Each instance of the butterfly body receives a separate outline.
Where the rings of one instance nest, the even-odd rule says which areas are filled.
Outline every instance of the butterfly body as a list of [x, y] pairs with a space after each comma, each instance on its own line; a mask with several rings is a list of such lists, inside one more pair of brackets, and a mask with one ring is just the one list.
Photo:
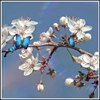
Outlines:
[[28, 46], [30, 41], [31, 36], [29, 36], [25, 38], [22, 40], [20, 36], [21, 35], [16, 34], [16, 40], [15, 44], [16, 48], [20, 47], [20, 46], [25, 48], [26, 50]]
[[74, 37], [70, 37], [69, 42], [72, 47], [76, 46], [75, 45]]

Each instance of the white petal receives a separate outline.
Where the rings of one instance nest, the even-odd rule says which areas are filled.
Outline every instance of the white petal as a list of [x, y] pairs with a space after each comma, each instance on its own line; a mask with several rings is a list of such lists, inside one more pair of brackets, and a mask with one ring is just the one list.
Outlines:
[[17, 30], [15, 29], [9, 29], [9, 33], [10, 35], [14, 35], [17, 34]]
[[93, 56], [90, 60], [90, 61], [93, 65], [98, 64], [98, 58], [95, 56]]
[[88, 63], [84, 62], [82, 62], [81, 65], [82, 66], [85, 68], [89, 68], [90, 66]]
[[79, 32], [75, 35], [77, 35], [78, 39], [79, 40], [83, 38], [84, 38], [85, 34], [86, 33]]
[[78, 24], [80, 28], [84, 26], [86, 23], [86, 21], [84, 19], [80, 19], [77, 21], [77, 25]]
[[83, 33], [84, 32], [89, 31], [92, 29], [92, 26], [86, 26], [82, 28]]
[[43, 64], [39, 63], [35, 65], [37, 66], [34, 67], [34, 70], [41, 70], [39, 69], [43, 66], [41, 65]]
[[90, 56], [86, 55], [88, 54], [83, 54], [82, 57], [83, 57], [83, 61], [87, 63], [90, 63]]
[[[31, 57], [32, 61], [36, 60], [35, 59], [33, 55]], [[33, 63], [34, 63], [34, 62], [33, 61]]]
[[95, 68], [99, 69], [99, 64], [95, 64], [95, 66], [94, 64]]
[[8, 32], [7, 27], [3, 27], [2, 30], [2, 34], [3, 36], [7, 36], [8, 34]]
[[16, 20], [12, 20], [11, 24], [13, 25], [17, 25], [17, 24], [19, 20], [20, 19], [14, 19]]
[[13, 38], [13, 36], [8, 36], [6, 40], [6, 42], [7, 42]]
[[18, 69], [23, 70], [24, 70], [28, 67], [26, 63], [23, 64], [18, 67]]
[[18, 26], [23, 28], [24, 27], [25, 27], [24, 21], [20, 20], [18, 22]]
[[23, 58], [21, 54], [19, 54], [20, 59], [22, 63], [24, 63], [26, 59]]
[[27, 26], [36, 25], [39, 23], [35, 21], [29, 21], [27, 24]]
[[33, 64], [35, 62], [30, 58], [26, 60], [26, 63], [29, 65]]
[[24, 75], [24, 76], [28, 76], [28, 75], [32, 74], [33, 70], [33, 68], [27, 68], [26, 70], [25, 68]]
[[98, 69], [98, 68], [94, 66], [90, 66], [90, 69], [97, 71]]
[[35, 59], [35, 66], [38, 62], [38, 52]]
[[76, 28], [71, 28], [68, 30], [72, 33], [77, 33], [78, 32]]
[[68, 19], [68, 27], [73, 29], [76, 23], [76, 22], [72, 20], [69, 18]]
[[49, 27], [49, 30], [47, 31], [50, 35], [54, 32], [53, 31], [52, 27]]
[[27, 50], [29, 53], [32, 53], [33, 49], [32, 47], [28, 47]]
[[95, 52], [94, 54], [95, 56], [99, 56], [99, 52]]
[[1, 48], [4, 48], [6, 46], [6, 42], [3, 42], [2, 46], [1, 44]]
[[32, 34], [34, 32], [35, 28], [35, 26], [30, 26], [32, 27], [27, 27], [29, 28], [25, 29], [25, 34]]

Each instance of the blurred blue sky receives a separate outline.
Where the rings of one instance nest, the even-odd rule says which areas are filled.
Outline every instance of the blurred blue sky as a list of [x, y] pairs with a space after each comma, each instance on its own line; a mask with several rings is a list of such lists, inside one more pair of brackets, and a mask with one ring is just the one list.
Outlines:
[[[23, 75], [23, 71], [19, 71], [18, 67], [21, 63], [18, 55], [20, 52], [20, 50], [14, 52], [13, 54], [11, 53], [5, 58], [2, 57], [2, 98], [88, 98], [88, 94], [90, 94], [93, 88], [91, 84], [90, 86], [89, 84], [84, 87], [80, 89], [77, 88], [73, 86], [74, 87], [69, 87], [65, 86], [64, 81], [67, 77], [71, 77], [73, 78], [77, 73], [78, 75], [78, 70], [84, 71], [86, 71], [77, 64], [73, 62], [70, 56], [65, 48], [59, 48], [57, 51], [52, 57], [49, 63], [49, 65], [57, 71], [57, 76], [53, 79], [48, 76], [45, 73], [43, 76], [43, 82], [46, 87], [44, 91], [40, 93], [41, 92], [37, 92], [36, 85], [37, 81], [38, 83], [40, 78], [40, 74], [39, 70], [38, 72], [26, 77]], [[18, 18], [22, 16], [25, 17], [30, 17], [32, 21], [33, 20], [38, 22], [40, 24], [36, 25], [36, 29], [33, 34], [34, 38], [31, 42], [32, 43], [37, 40], [39, 39], [39, 34], [44, 31], [47, 31], [50, 26], [51, 28], [54, 22], [60, 23], [59, 22], [60, 17], [64, 16], [77, 17], [82, 18], [86, 20], [87, 25], [91, 25], [93, 28], [90, 32], [92, 36], [92, 40], [89, 41], [85, 43], [82, 43], [75, 46], [77, 46], [93, 54], [96, 51], [98, 51], [98, 3], [96, 2], [2, 2], [2, 25], [7, 24], [7, 25], [11, 25], [11, 21]], [[79, 53], [75, 51], [71, 50], [72, 54], [79, 57]], [[95, 93], [96, 99], [98, 96], [98, 88]], [[10, 45], [7, 45], [4, 49], [8, 49]], [[43, 54], [47, 56], [47, 54], [43, 49]], [[59, 34], [55, 31], [55, 35], [59, 36]], [[36, 55], [36, 51], [34, 49], [34, 55]], [[62, 30], [62, 33], [64, 33], [64, 30]]]

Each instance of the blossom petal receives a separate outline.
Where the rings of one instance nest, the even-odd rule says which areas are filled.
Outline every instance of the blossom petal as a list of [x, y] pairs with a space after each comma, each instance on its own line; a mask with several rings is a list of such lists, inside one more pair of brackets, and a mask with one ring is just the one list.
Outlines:
[[36, 25], [39, 23], [35, 21], [31, 21], [27, 23], [27, 26]]
[[6, 46], [6, 42], [3, 42], [2, 46], [1, 44], [1, 48], [4, 48]]
[[23, 70], [24, 70], [28, 67], [26, 63], [23, 64], [18, 67], [18, 69]]
[[79, 32], [76, 34], [79, 40], [83, 38], [84, 38], [85, 34], [86, 33], [80, 32]]
[[76, 23], [76, 22], [72, 20], [69, 18], [68, 19], [68, 27], [73, 29]]
[[9, 29], [9, 33], [10, 35], [14, 35], [17, 34], [17, 30], [15, 29]]
[[42, 66], [41, 62], [40, 64], [39, 62], [34, 68], [34, 70], [40, 70], [40, 69]]
[[24, 76], [28, 76], [28, 75], [32, 74], [33, 70], [33, 68], [27, 68], [26, 70], [25, 68], [24, 75]]
[[82, 62], [81, 65], [82, 66], [85, 68], [89, 68], [90, 66], [88, 63], [84, 62]]
[[13, 38], [13, 36], [8, 36], [6, 40], [6, 42], [7, 42]]
[[90, 63], [90, 56], [89, 56], [86, 54], [82, 55], [83, 57], [83, 61], [87, 63]]
[[35, 59], [35, 66], [38, 62], [38, 52]]
[[97, 71], [99, 68], [96, 66], [90, 66], [90, 69]]
[[25, 34], [32, 34], [34, 32], [35, 28], [35, 26], [30, 26], [32, 27], [28, 27], [25, 31]]
[[92, 29], [92, 26], [84, 26], [86, 27], [82, 27], [82, 31], [84, 32], [89, 31]]
[[86, 22], [84, 19], [79, 19], [77, 22], [78, 25], [79, 23], [80, 28], [85, 26]]
[[76, 28], [71, 28], [68, 30], [72, 33], [77, 33], [78, 32]]

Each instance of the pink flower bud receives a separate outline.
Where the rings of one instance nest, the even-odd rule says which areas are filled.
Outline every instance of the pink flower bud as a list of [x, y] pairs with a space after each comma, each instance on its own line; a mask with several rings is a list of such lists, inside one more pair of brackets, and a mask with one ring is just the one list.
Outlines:
[[66, 27], [67, 22], [66, 24], [66, 18], [63, 16], [62, 16], [59, 21], [61, 22], [59, 23], [63, 26], [61, 27]]
[[40, 83], [37, 83], [37, 88], [38, 92], [42, 92], [44, 90], [44, 86], [42, 82], [38, 82]]
[[85, 41], [89, 41], [92, 37], [91, 34], [87, 33], [86, 35], [85, 33], [84, 39]]
[[59, 24], [55, 23], [54, 22], [53, 26], [58, 32], [60, 29]]
[[70, 78], [66, 78], [68, 79], [65, 79], [65, 85], [68, 86], [73, 86], [74, 84], [74, 79]]

